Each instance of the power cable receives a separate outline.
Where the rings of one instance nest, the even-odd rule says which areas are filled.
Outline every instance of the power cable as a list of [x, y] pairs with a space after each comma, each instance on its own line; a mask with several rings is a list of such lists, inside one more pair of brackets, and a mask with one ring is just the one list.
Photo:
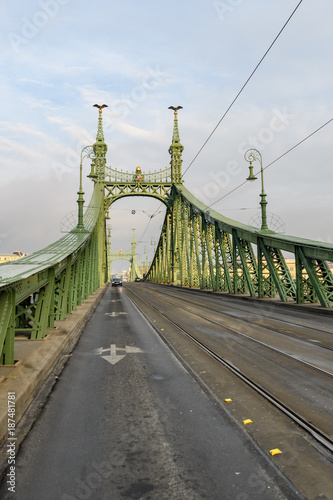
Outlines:
[[[159, 208], [161, 208], [163, 204], [162, 202], [160, 205], [151, 216], [149, 214], [149, 220], [144, 231], [141, 236], [141, 237], [138, 242], [138, 244], [140, 244], [142, 239], [148, 228], [152, 220], [155, 215], [159, 215], [157, 214], [161, 212], [158, 212]], [[148, 215], [147, 213], [146, 215]]]
[[151, 219], [153, 218], [160, 213], [162, 212], [160, 211], [158, 212], [156, 211], [151, 215], [147, 212], [143, 210], [143, 214], [144, 213]]
[[[263, 171], [269, 167], [293, 150], [303, 143], [327, 125], [333, 121], [333, 118], [329, 120], [306, 137], [291, 148], [277, 158], [266, 166], [267, 167], [263, 167]], [[223, 196], [211, 204], [209, 207], [210, 208], [217, 203], [238, 189], [246, 183], [249, 182], [246, 180], [240, 184]], [[260, 173], [260, 171], [259, 171], [254, 174], [256, 175]]]
[[152, 218], [150, 218], [143, 233], [142, 233], [141, 237], [138, 242], [137, 244], [140, 244], [142, 239], [148, 228], [151, 222]]
[[300, 1], [291, 14], [275, 38], [250, 75], [244, 84], [223, 115], [198, 152], [188, 166], [182, 175], [184, 176], [201, 152], [223, 120], [244, 89], [261, 64], [283, 31], [293, 16], [303, 0]]

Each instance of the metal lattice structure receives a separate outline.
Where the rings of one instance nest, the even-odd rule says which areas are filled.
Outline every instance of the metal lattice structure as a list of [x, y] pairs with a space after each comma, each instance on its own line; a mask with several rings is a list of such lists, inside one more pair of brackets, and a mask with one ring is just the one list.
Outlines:
[[[333, 277], [329, 265], [333, 260], [333, 245], [301, 238], [277, 234], [270, 230], [261, 230], [227, 218], [203, 204], [190, 193], [182, 184], [181, 168], [183, 147], [180, 143], [176, 111], [173, 138], [170, 150], [173, 181], [162, 231], [156, 253], [146, 279], [155, 282], [205, 289], [236, 294], [248, 294], [253, 297], [279, 297], [281, 301], [294, 301], [298, 303], [319, 303], [324, 307], [331, 307], [333, 300]], [[292, 277], [284, 257], [284, 251], [295, 255], [296, 279]]]
[[[55, 320], [62, 320], [98, 288], [109, 280], [111, 254], [109, 238], [106, 229], [106, 219], [111, 204], [124, 196], [149, 196], [157, 198], [166, 205], [166, 214], [160, 238], [152, 264], [145, 279], [156, 282], [237, 294], [247, 294], [253, 297], [279, 297], [281, 301], [294, 301], [298, 303], [319, 303], [325, 307], [331, 307], [333, 300], [333, 277], [329, 265], [333, 260], [333, 245], [261, 230], [227, 218], [206, 206], [194, 197], [182, 184], [182, 147], [179, 136], [177, 113], [178, 108], [174, 108], [174, 125], [172, 141], [169, 151], [171, 158], [171, 166], [154, 173], [143, 173], [139, 167], [132, 173], [106, 167], [107, 146], [104, 141], [101, 106], [100, 107], [96, 143], [81, 150], [80, 187], [78, 194], [78, 225], [61, 239], [45, 248], [26, 257], [0, 266], [0, 364], [13, 364], [15, 359], [14, 346], [15, 334], [22, 334], [31, 339], [43, 339], [48, 328], [53, 328]], [[93, 195], [87, 209], [83, 214], [84, 202], [82, 188], [82, 161], [85, 156], [92, 160], [90, 176], [94, 183]], [[284, 257], [284, 251], [295, 255], [296, 278], [292, 277]], [[133, 272], [137, 273], [137, 266], [133, 265]]]

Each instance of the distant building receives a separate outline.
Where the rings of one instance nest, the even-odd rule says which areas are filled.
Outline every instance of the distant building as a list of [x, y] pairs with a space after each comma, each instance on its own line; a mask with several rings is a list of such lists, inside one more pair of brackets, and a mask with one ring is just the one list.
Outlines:
[[292, 278], [296, 280], [296, 266], [295, 259], [285, 258], [285, 260], [287, 267], [288, 267], [291, 274]]
[[[296, 264], [295, 259], [290, 259], [286, 258], [285, 261], [288, 267], [291, 274], [292, 278], [296, 280]], [[329, 268], [332, 273], [333, 271], [333, 263], [331, 262], [327, 262], [328, 268]], [[307, 273], [303, 271], [303, 277], [308, 277]]]
[[21, 258], [28, 255], [27, 253], [23, 253], [20, 251], [16, 250], [11, 254], [0, 254], [0, 264], [3, 263], [13, 261]]

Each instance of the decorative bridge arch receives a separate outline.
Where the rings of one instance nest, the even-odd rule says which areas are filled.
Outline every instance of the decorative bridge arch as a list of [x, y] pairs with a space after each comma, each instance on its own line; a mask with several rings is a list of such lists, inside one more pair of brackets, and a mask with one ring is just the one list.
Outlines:
[[105, 173], [104, 183], [105, 191], [105, 210], [108, 210], [112, 203], [118, 199], [127, 196], [150, 196], [158, 199], [169, 206], [172, 199], [172, 185], [182, 183], [182, 163], [181, 154], [184, 148], [180, 143], [179, 133], [178, 128], [177, 111], [174, 111], [174, 128], [172, 142], [169, 151], [171, 155], [171, 166], [162, 170], [148, 173], [143, 172], [140, 167], [136, 167], [135, 171], [131, 172], [125, 172], [105, 166]]
[[[333, 302], [333, 278], [330, 265], [333, 260], [333, 244], [324, 243], [280, 234], [246, 225], [227, 218], [206, 206], [194, 197], [182, 184], [182, 157], [183, 147], [180, 143], [177, 114], [178, 108], [174, 108], [174, 124], [172, 142], [169, 150], [171, 157], [170, 167], [151, 174], [135, 169], [131, 172], [123, 172], [106, 166], [107, 145], [104, 141], [102, 122], [102, 109], [100, 105], [96, 143], [82, 149], [80, 167], [80, 182], [78, 194], [78, 225], [58, 241], [26, 257], [0, 265], [0, 364], [13, 364], [15, 359], [14, 346], [15, 335], [22, 335], [30, 339], [43, 339], [48, 328], [54, 328], [54, 321], [63, 319], [97, 289], [105, 284], [109, 278], [111, 254], [107, 234], [106, 220], [110, 206], [116, 200], [126, 196], [152, 196], [166, 204], [166, 213], [162, 231], [153, 261], [145, 279], [150, 281], [260, 297], [279, 297], [281, 301], [294, 301], [298, 303], [319, 303], [325, 307], [331, 307]], [[94, 183], [92, 198], [85, 212], [82, 185], [82, 162], [85, 157], [92, 159], [90, 177]], [[284, 251], [295, 255], [296, 279], [291, 276], [284, 257]]]

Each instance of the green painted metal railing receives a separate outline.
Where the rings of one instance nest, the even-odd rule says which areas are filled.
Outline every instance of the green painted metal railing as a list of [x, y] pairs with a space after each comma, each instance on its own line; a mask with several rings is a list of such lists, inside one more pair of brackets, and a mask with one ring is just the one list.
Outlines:
[[14, 352], [14, 344], [15, 334], [21, 334], [30, 339], [40, 339], [44, 338], [47, 328], [54, 328], [54, 320], [62, 320], [106, 281], [105, 243], [104, 212], [104, 195], [99, 184], [95, 184], [94, 192], [90, 203], [84, 215], [84, 230], [75, 229], [54, 243], [41, 250], [20, 259], [0, 266], [0, 364], [13, 364], [15, 359]]
[[[31, 340], [44, 338], [48, 328], [53, 328], [55, 320], [62, 320], [96, 290], [107, 281], [109, 273], [105, 217], [104, 182], [107, 146], [104, 141], [101, 112], [100, 108], [96, 141], [94, 145], [85, 147], [81, 152], [80, 175], [80, 185], [78, 193], [78, 225], [65, 236], [43, 249], [16, 261], [0, 265], [0, 364], [13, 364], [15, 360], [15, 334], [20, 334]], [[90, 178], [95, 182], [91, 201], [83, 215], [82, 162], [84, 151], [92, 160]]]
[[[293, 300], [299, 303], [319, 303], [325, 307], [331, 307], [333, 300], [333, 278], [329, 263], [333, 261], [333, 245], [316, 241], [273, 233], [266, 234], [255, 228], [227, 218], [206, 206], [198, 200], [181, 184], [174, 184], [172, 191], [172, 201], [169, 205], [156, 253], [146, 279], [152, 281], [237, 294], [247, 294], [261, 298], [278, 296], [281, 301]], [[292, 278], [283, 253], [288, 252], [295, 255], [296, 279]]]

